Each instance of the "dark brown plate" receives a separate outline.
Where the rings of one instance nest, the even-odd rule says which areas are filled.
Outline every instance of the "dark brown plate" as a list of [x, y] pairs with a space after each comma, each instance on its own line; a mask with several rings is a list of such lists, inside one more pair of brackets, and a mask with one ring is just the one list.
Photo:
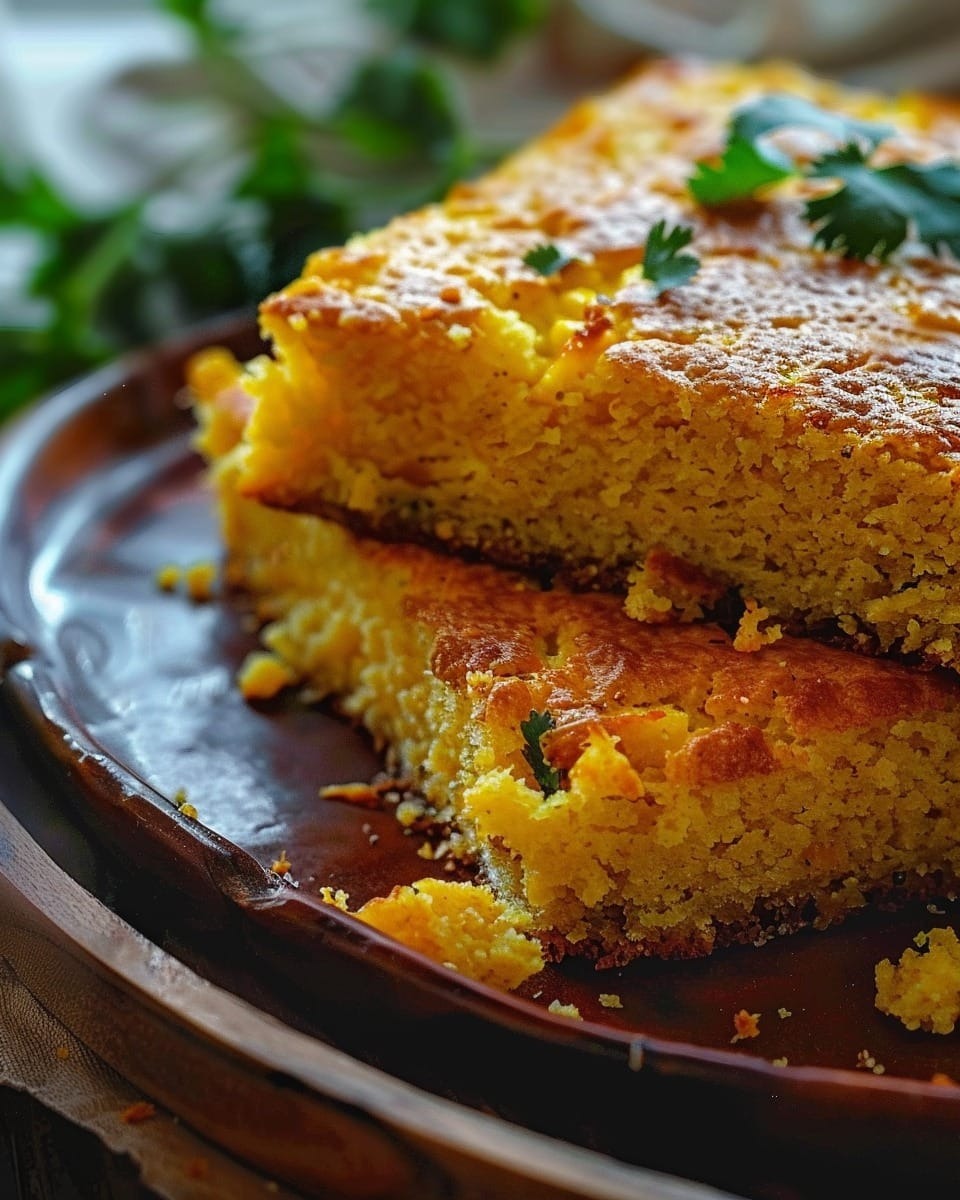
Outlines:
[[[581, 962], [551, 968], [516, 996], [499, 995], [436, 966], [318, 902], [320, 884], [345, 887], [354, 904], [432, 871], [390, 815], [318, 800], [319, 784], [370, 778], [380, 765], [362, 736], [327, 713], [290, 700], [255, 708], [243, 704], [232, 685], [236, 668], [253, 643], [239, 599], [200, 605], [157, 591], [153, 576], [159, 564], [217, 557], [217, 535], [200, 463], [190, 450], [190, 416], [176, 404], [186, 354], [207, 341], [227, 342], [243, 355], [257, 349], [250, 327], [235, 324], [147, 354], [76, 385], [20, 421], [7, 437], [0, 462], [0, 611], [6, 664], [1, 697], [19, 750], [104, 851], [116, 911], [213, 978], [313, 1034], [425, 1088], [618, 1157], [758, 1195], [841, 1193], [849, 1167], [863, 1184], [907, 1179], [921, 1155], [927, 1180], [960, 1174], [960, 1090], [925, 1083], [936, 1070], [960, 1078], [959, 1041], [907, 1032], [873, 1008], [873, 966], [880, 957], [899, 954], [919, 929], [952, 921], [955, 908], [864, 914], [827, 933], [808, 933], [690, 963], [647, 962], [600, 975]], [[731, 1049], [732, 1015], [741, 1008], [762, 1013], [760, 1038]], [[581, 1024], [550, 1016], [543, 1007], [554, 999], [576, 1003], [587, 1020]], [[265, 867], [285, 849], [300, 887], [283, 884]], [[199, 810], [200, 823], [179, 816], [170, 800], [183, 787]], [[883, 1078], [852, 1069], [865, 1048], [887, 1069]], [[600, 992], [620, 994], [623, 1010], [601, 1008]]]

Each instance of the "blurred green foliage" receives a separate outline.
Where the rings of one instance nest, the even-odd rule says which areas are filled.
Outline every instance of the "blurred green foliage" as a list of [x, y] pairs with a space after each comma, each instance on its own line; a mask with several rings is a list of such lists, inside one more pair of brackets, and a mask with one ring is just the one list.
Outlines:
[[[132, 346], [202, 317], [253, 303], [297, 274], [307, 254], [397, 210], [436, 197], [485, 158], [467, 131], [444, 61], [448, 53], [485, 63], [496, 57], [511, 40], [534, 29], [546, 14], [547, 0], [366, 0], [369, 13], [384, 24], [386, 49], [358, 62], [326, 112], [302, 112], [263, 82], [249, 62], [243, 28], [220, 19], [209, 0], [158, 0], [159, 6], [190, 28], [195, 62], [236, 115], [243, 134], [242, 162], [213, 204], [191, 219], [159, 225], [149, 219], [154, 191], [95, 214], [73, 205], [36, 166], [0, 162], [0, 231], [18, 230], [31, 238], [36, 252], [10, 313], [0, 311], [0, 418], [60, 382]], [[162, 181], [175, 190], [177, 178]]]

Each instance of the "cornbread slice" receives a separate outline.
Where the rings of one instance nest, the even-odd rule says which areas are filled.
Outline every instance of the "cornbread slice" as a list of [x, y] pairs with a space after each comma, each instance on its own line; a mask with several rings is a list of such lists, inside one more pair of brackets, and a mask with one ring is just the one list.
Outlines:
[[[720, 151], [731, 110], [765, 93], [790, 92], [831, 110], [891, 124], [898, 131], [881, 152], [896, 160], [960, 156], [958, 108], [916, 95], [896, 101], [842, 89], [784, 65], [742, 67], [660, 63], [601, 98], [579, 105], [555, 128], [480, 182], [461, 185], [444, 201], [309, 259], [301, 278], [263, 304], [262, 325], [276, 352], [251, 364], [245, 386], [258, 399], [239, 480], [243, 494], [270, 504], [334, 517], [362, 533], [460, 550], [504, 564], [555, 572], [580, 584], [622, 587], [652, 549], [661, 549], [754, 598], [777, 621], [836, 624], [850, 636], [954, 665], [960, 662], [960, 506], [960, 279], [954, 265], [907, 248], [889, 265], [853, 262], [813, 249], [801, 202], [819, 182], [798, 183], [733, 212], [698, 208], [685, 185], [695, 162]], [[659, 219], [690, 224], [701, 270], [689, 283], [655, 298], [640, 269], [647, 233]], [[546, 278], [524, 263], [524, 255], [544, 243], [556, 244], [575, 261]], [[807, 158], [827, 147], [808, 131], [779, 135]]]
[[[960, 681], [786, 636], [751, 653], [738, 652], [723, 630], [712, 624], [645, 625], [629, 619], [615, 595], [539, 590], [529, 578], [411, 546], [368, 540], [327, 519], [278, 511], [241, 496], [238, 487], [244, 447], [228, 450], [231, 404], [210, 413], [206, 444], [214, 453], [230, 580], [250, 592], [268, 625], [263, 640], [288, 669], [367, 727], [438, 808], [449, 804], [497, 895], [524, 908], [553, 953], [575, 952], [616, 964], [637, 955], [701, 955], [719, 943], [756, 940], [809, 923], [826, 924], [893, 885], [923, 894], [954, 885], [960, 873]], [[547, 760], [560, 772], [561, 790], [545, 796], [526, 762], [520, 724], [534, 711], [551, 713], [557, 725], [542, 741]]]

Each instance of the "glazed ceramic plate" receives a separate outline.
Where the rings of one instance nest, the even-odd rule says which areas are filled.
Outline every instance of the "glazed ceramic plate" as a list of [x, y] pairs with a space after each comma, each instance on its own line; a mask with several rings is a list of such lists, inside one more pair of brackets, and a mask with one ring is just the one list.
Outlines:
[[[603, 974], [578, 961], [547, 969], [516, 996], [497, 995], [423, 959], [318, 901], [321, 885], [343, 887], [354, 904], [444, 867], [416, 855], [420, 836], [406, 836], [391, 814], [318, 798], [322, 784], [369, 780], [382, 766], [361, 733], [293, 696], [261, 707], [243, 704], [233, 684], [238, 665], [257, 641], [240, 596], [198, 604], [155, 587], [157, 567], [218, 557], [217, 530], [201, 464], [191, 449], [191, 417], [179, 402], [185, 357], [206, 342], [226, 343], [243, 356], [258, 349], [254, 331], [237, 323], [140, 356], [72, 387], [11, 427], [0, 455], [0, 607], [4, 702], [17, 745], [109, 865], [113, 905], [140, 929], [212, 978], [304, 1030], [425, 1089], [618, 1158], [757, 1195], [841, 1193], [848, 1168], [862, 1181], [907, 1178], [922, 1154], [926, 1178], [954, 1178], [960, 1169], [960, 1090], [928, 1083], [934, 1071], [960, 1078], [960, 1041], [906, 1031], [873, 1008], [873, 967], [878, 958], [899, 955], [919, 929], [954, 921], [954, 907], [860, 914], [839, 928], [721, 952], [697, 962], [642, 962]], [[731, 1048], [735, 1011], [760, 1012], [760, 1037]], [[579, 1006], [582, 1024], [546, 1013], [553, 999]], [[281, 881], [267, 868], [285, 850], [297, 887]], [[172, 798], [184, 788], [200, 820], [179, 815]], [[886, 1070], [882, 1076], [855, 1068], [863, 1049]], [[622, 1009], [601, 1007], [600, 993], [618, 993]]]

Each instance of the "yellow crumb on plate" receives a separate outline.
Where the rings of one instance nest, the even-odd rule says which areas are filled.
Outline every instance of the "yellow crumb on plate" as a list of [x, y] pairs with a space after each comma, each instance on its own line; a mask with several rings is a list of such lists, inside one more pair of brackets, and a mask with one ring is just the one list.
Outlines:
[[948, 927], [919, 933], [914, 940], [919, 950], [907, 948], [895, 966], [889, 959], [882, 960], [875, 967], [876, 1006], [882, 1013], [898, 1018], [908, 1030], [922, 1030], [939, 1034], [952, 1034], [960, 1016], [960, 943], [954, 930]]
[[573, 1004], [563, 1004], [558, 999], [554, 999], [550, 1004], [547, 1009], [549, 1013], [575, 1020], [583, 1020], [578, 1007]]
[[[544, 962], [539, 942], [526, 934], [532, 920], [522, 910], [497, 898], [490, 889], [482, 885], [424, 878], [411, 885], [397, 886], [387, 896], [373, 898], [351, 915], [425, 956], [479, 982], [501, 990], [511, 990], [542, 969]], [[324, 887], [320, 897], [348, 913], [348, 896]]]
[[325, 903], [330, 905], [346, 913], [350, 912], [349, 905], [349, 894], [342, 889], [334, 889], [328, 886], [322, 886], [319, 892], [320, 899]]
[[886, 1067], [877, 1061], [875, 1057], [867, 1049], [863, 1049], [858, 1053], [857, 1060], [855, 1065], [858, 1070], [867, 1070], [878, 1076], [885, 1074]]
[[188, 594], [194, 601], [199, 602], [207, 601], [212, 598], [217, 575], [217, 568], [215, 563], [208, 561], [201, 561], [188, 566], [184, 571], [183, 576]]
[[617, 994], [601, 993], [599, 996], [599, 1002], [602, 1007], [609, 1009], [622, 1009], [623, 1005], [620, 996]]
[[161, 566], [155, 573], [155, 582], [157, 587], [164, 591], [174, 591], [179, 585], [183, 578], [183, 569], [175, 564], [169, 563]]
[[238, 673], [237, 680], [241, 693], [246, 700], [264, 700], [272, 698], [285, 688], [295, 683], [297, 678], [292, 669], [275, 655], [265, 651], [256, 651], [248, 654]]
[[286, 850], [281, 850], [279, 855], [271, 864], [271, 870], [277, 874], [282, 875], [288, 874], [291, 870], [292, 864], [287, 857]]

